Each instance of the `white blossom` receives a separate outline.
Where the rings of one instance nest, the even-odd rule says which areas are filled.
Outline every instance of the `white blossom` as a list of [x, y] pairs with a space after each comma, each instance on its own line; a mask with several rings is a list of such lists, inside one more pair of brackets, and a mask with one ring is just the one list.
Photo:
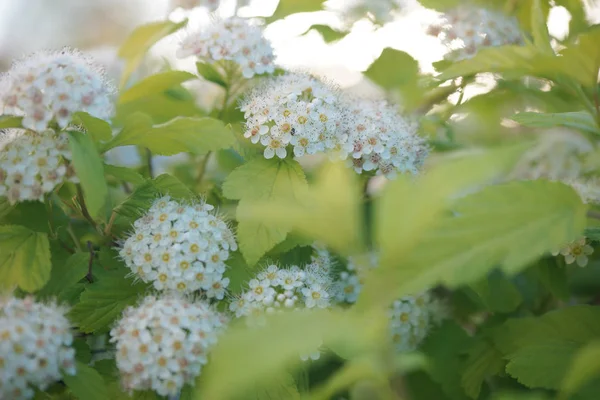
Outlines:
[[66, 48], [60, 51], [43, 51], [35, 53], [24, 59], [14, 63], [9, 71], [0, 76], [0, 109], [4, 114], [23, 115], [23, 127], [40, 132], [48, 128], [49, 123], [54, 120], [61, 128], [65, 128], [71, 121], [73, 113], [82, 111], [101, 119], [107, 120], [112, 116], [114, 87], [106, 81], [103, 71], [88, 58], [78, 51]]
[[234, 235], [224, 220], [214, 212], [214, 207], [204, 202], [189, 204], [180, 203], [165, 196], [154, 201], [148, 212], [134, 223], [132, 234], [125, 240], [120, 251], [121, 256], [134, 275], [145, 282], [152, 282], [156, 290], [172, 290], [187, 294], [200, 289], [210, 298], [223, 299], [229, 282], [229, 278], [223, 278], [223, 274], [227, 268], [225, 262], [229, 257], [230, 251], [235, 251], [237, 247]]
[[121, 375], [121, 382], [125, 390], [131, 392], [135, 390], [152, 390], [162, 396], [172, 396], [177, 394], [185, 384], [192, 383], [201, 372], [202, 367], [206, 365], [208, 352], [215, 345], [219, 333], [223, 330], [226, 319], [207, 304], [200, 301], [192, 302], [175, 295], [167, 295], [160, 298], [149, 296], [144, 299], [139, 306], [127, 308], [118, 324], [111, 331], [111, 342], [116, 342], [116, 363]]
[[563, 255], [566, 263], [566, 264], [570, 264], [577, 263], [577, 265], [581, 267], [585, 267], [588, 263], [588, 256], [592, 254], [594, 251], [593, 247], [588, 244], [586, 237], [582, 237], [570, 243], [563, 248], [558, 251], [553, 252], [553, 256]]
[[593, 152], [594, 148], [590, 141], [578, 133], [561, 129], [544, 131], [540, 136], [536, 145], [525, 153], [519, 161], [511, 174], [511, 178], [530, 180], [539, 178], [561, 181], [569, 181], [576, 180], [586, 171], [585, 157]]
[[69, 163], [71, 156], [66, 133], [58, 133], [52, 130], [48, 130], [40, 133], [32, 131], [19, 129], [9, 129], [0, 134], [0, 197], [6, 197], [10, 204], [29, 200], [44, 201], [44, 195], [52, 191], [65, 180], [78, 182], [73, 169]]
[[0, 399], [29, 399], [34, 397], [34, 388], [44, 390], [51, 384], [61, 379], [63, 374], [75, 375], [75, 351], [71, 346], [73, 339], [70, 329], [69, 321], [65, 318], [66, 309], [53, 304], [43, 304], [34, 302], [30, 296], [24, 299], [10, 298], [0, 299]]
[[253, 143], [260, 143], [265, 146], [264, 158], [276, 157], [285, 158], [289, 147], [294, 156], [300, 157], [306, 154], [313, 154], [326, 152], [336, 157], [345, 158], [347, 154], [348, 135], [344, 132], [343, 122], [347, 113], [338, 90], [334, 87], [308, 75], [294, 73], [271, 78], [264, 81], [251, 91], [241, 103], [241, 110], [245, 113], [246, 129], [244, 136]]
[[193, 9], [197, 7], [207, 7], [208, 11], [213, 12], [217, 10], [220, 4], [220, 0], [170, 0], [170, 4], [171, 10], [176, 10], [174, 9], [181, 8], [187, 10]]
[[177, 53], [178, 59], [196, 55], [200, 60], [213, 64], [222, 61], [232, 61], [238, 65], [243, 76], [247, 78], [266, 73], [271, 74], [275, 70], [273, 50], [270, 43], [263, 35], [263, 31], [260, 26], [252, 25], [245, 19], [233, 17], [222, 20], [218, 20], [206, 28], [190, 34], [182, 41]]
[[516, 18], [508, 16], [503, 13], [482, 8], [475, 8], [471, 6], [460, 6], [446, 12], [439, 21], [429, 27], [428, 33], [439, 38], [443, 44], [451, 51], [445, 57], [454, 60], [459, 60], [471, 58], [482, 48], [522, 43], [522, 34]]
[[416, 174], [422, 165], [429, 151], [424, 139], [417, 135], [418, 125], [410, 119], [401, 115], [391, 106], [384, 101], [357, 99], [350, 99], [347, 106], [351, 113], [351, 117], [345, 120], [345, 130], [349, 136], [347, 148], [350, 154], [347, 163], [358, 173], [365, 171], [374, 171], [378, 174], [382, 174], [389, 178], [393, 178], [398, 172]]
[[364, 18], [367, 18], [376, 23], [381, 24], [391, 22], [396, 14], [402, 10], [406, 5], [406, 0], [329, 0], [326, 4], [328, 9], [340, 16], [345, 25], [350, 26], [355, 22]]

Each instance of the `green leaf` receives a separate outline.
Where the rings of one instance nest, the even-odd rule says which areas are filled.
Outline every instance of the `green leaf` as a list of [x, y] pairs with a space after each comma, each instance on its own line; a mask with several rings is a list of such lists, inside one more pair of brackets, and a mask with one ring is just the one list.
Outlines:
[[419, 73], [419, 66], [417, 61], [411, 56], [408, 53], [390, 48], [385, 48], [377, 60], [369, 66], [369, 68], [363, 73], [373, 82], [386, 89], [390, 89], [398, 87], [408, 83], [414, 83]]
[[113, 210], [124, 217], [137, 218], [147, 211], [154, 200], [163, 195], [168, 195], [176, 199], [185, 200], [193, 199], [195, 195], [189, 188], [172, 175], [167, 174], [163, 174], [148, 182], [138, 187], [120, 204]]
[[119, 50], [118, 56], [126, 61], [126, 65], [122, 74], [120, 86], [124, 87], [132, 74], [138, 67], [142, 61], [147, 51], [157, 42], [161, 39], [171, 34], [187, 25], [187, 19], [179, 23], [175, 23], [170, 21], [153, 22], [137, 27], [125, 41]]
[[552, 48], [547, 26], [547, 15], [542, 8], [541, 0], [533, 0], [532, 4], [531, 17], [532, 33], [534, 45], [543, 53], [551, 55], [554, 55], [554, 51]]
[[101, 375], [96, 370], [89, 366], [78, 361], [76, 366], [77, 370], [76, 375], [72, 376], [65, 374], [63, 376], [63, 380], [72, 393], [79, 399], [92, 400], [105, 400], [109, 398], [108, 389]]
[[567, 301], [570, 295], [566, 270], [563, 266], [557, 265], [557, 258], [553, 257], [547, 257], [539, 262], [534, 271], [534, 272], [543, 286], [551, 293], [558, 298]]
[[116, 115], [114, 119], [116, 125], [123, 126], [131, 116], [137, 113], [147, 114], [152, 117], [153, 123], [165, 123], [177, 117], [194, 117], [206, 115], [198, 108], [194, 100], [174, 96], [169, 90], [162, 93], [152, 94], [131, 102], [118, 104]]
[[10, 225], [0, 226], [0, 287], [7, 289], [11, 289], [11, 287], [17, 285], [26, 292], [33, 292], [43, 287], [50, 278], [51, 264], [51, 256], [48, 238], [46, 234], [32, 231], [22, 226]]
[[567, 367], [567, 371], [560, 387], [562, 393], [566, 398], [570, 395], [574, 394], [579, 389], [592, 380], [600, 377], [600, 341], [596, 340], [586, 345], [579, 350]]
[[577, 129], [596, 134], [600, 134], [600, 131], [593, 116], [584, 111], [579, 111], [575, 112], [555, 113], [546, 113], [524, 112], [518, 113], [510, 118], [524, 126], [539, 128], [548, 128], [560, 126], [564, 127]]
[[4, 218], [9, 214], [10, 214], [14, 207], [15, 206], [11, 205], [5, 197], [0, 197], [0, 220]]
[[253, 266], [265, 253], [284, 240], [292, 228], [288, 224], [275, 224], [271, 222], [248, 217], [252, 212], [252, 201], [275, 201], [283, 198], [299, 196], [302, 191], [306, 190], [306, 179], [300, 166], [296, 161], [287, 160], [256, 158], [237, 168], [229, 175], [223, 185], [223, 193], [225, 197], [234, 200], [240, 200], [236, 213], [238, 221], [237, 237], [239, 242], [240, 249], [249, 266]]
[[586, 228], [585, 231], [585, 236], [589, 239], [595, 241], [600, 241], [600, 227], [593, 227], [589, 228]]
[[131, 183], [135, 185], [140, 185], [146, 182], [145, 178], [137, 172], [131, 168], [106, 164], [104, 164], [104, 171], [105, 175], [112, 176], [120, 180]]
[[563, 56], [558, 58], [559, 62], [558, 67], [569, 76], [586, 87], [592, 88], [596, 86], [598, 79], [598, 72], [600, 68], [600, 47], [597, 45], [600, 40], [600, 29], [593, 29], [579, 36], [577, 44], [567, 48], [561, 54]]
[[74, 116], [74, 123], [80, 123], [86, 129], [87, 134], [91, 135], [95, 143], [102, 141], [109, 141], [112, 137], [112, 129], [109, 123], [101, 119], [94, 117], [87, 113], [83, 112], [77, 112]]
[[120, 95], [119, 100], [120, 103], [125, 103], [137, 100], [144, 97], [154, 94], [161, 93], [186, 81], [196, 78], [196, 75], [183, 71], [167, 71], [152, 75], [138, 82]]
[[124, 278], [128, 271], [123, 266], [122, 270], [105, 272], [98, 281], [89, 285], [81, 296], [80, 302], [73, 307], [69, 313], [70, 319], [79, 329], [83, 333], [104, 333], [110, 330], [114, 321], [119, 318], [122, 312], [127, 306], [135, 304], [139, 297], [144, 293], [149, 286], [140, 282], [136, 283], [129, 279]]
[[69, 131], [68, 133], [70, 138], [69, 142], [72, 155], [72, 160], [77, 176], [81, 183], [87, 208], [92, 217], [100, 217], [107, 199], [108, 193], [108, 188], [104, 176], [103, 162], [90, 136], [84, 134], [80, 132]]
[[279, 0], [279, 3], [274, 13], [271, 17], [267, 18], [267, 24], [283, 18], [289, 15], [297, 13], [320, 11], [325, 0]]
[[568, 370], [569, 365], [579, 346], [578, 344], [564, 340], [547, 340], [540, 338], [541, 343], [529, 345], [508, 356], [509, 361], [506, 367], [506, 371], [524, 385], [531, 388], [558, 389], [563, 378]]
[[[356, 176], [352, 171], [341, 164], [326, 165], [319, 175], [315, 184], [308, 191], [304, 185], [297, 185], [294, 191], [294, 198], [284, 198], [269, 200], [255, 200], [238, 210], [239, 217], [250, 221], [273, 224], [273, 226], [288, 229], [293, 228], [297, 233], [321, 242], [327, 245], [340, 254], [347, 255], [360, 253], [364, 246], [363, 242], [362, 217], [360, 210], [360, 190]], [[249, 184], [243, 189], [241, 185], [242, 180], [238, 180], [240, 185], [235, 187], [235, 193], [256, 190]]]
[[337, 41], [345, 37], [349, 32], [340, 31], [335, 29], [327, 25], [316, 24], [309, 27], [302, 35], [303, 36], [307, 34], [313, 30], [319, 33], [322, 37], [325, 42], [329, 43]]
[[477, 399], [481, 391], [481, 386], [486, 379], [492, 376], [499, 374], [504, 368], [505, 363], [500, 352], [490, 343], [486, 339], [481, 339], [469, 348], [468, 357], [461, 378], [461, 384], [467, 395], [473, 399]]
[[221, 75], [211, 64], [202, 62], [197, 62], [196, 64], [198, 73], [205, 79], [222, 87], [225, 88], [228, 86], [225, 80]]
[[[321, 343], [325, 345], [341, 340], [345, 340], [349, 332], [353, 332], [353, 338], [357, 343], [373, 341], [374, 333], [382, 332], [386, 327], [382, 324], [366, 324], [364, 320], [350, 313], [320, 309], [307, 312], [288, 312], [278, 313], [267, 317], [264, 326], [255, 328], [248, 328], [243, 324], [233, 325], [219, 338], [219, 342], [211, 352], [211, 361], [203, 371], [199, 381], [195, 387], [195, 399], [228, 399], [246, 393], [249, 389], [272, 382], [272, 378], [286, 368], [292, 369], [300, 365], [300, 354], [312, 353]], [[385, 320], [382, 314], [380, 323]]]
[[180, 117], [161, 125], [153, 126], [149, 116], [135, 113], [127, 120], [123, 130], [106, 145], [104, 151], [118, 146], [135, 145], [147, 148], [155, 154], [160, 155], [171, 155], [186, 152], [197, 154], [205, 154], [210, 151], [214, 151], [231, 147], [236, 142], [230, 128], [225, 126], [221, 121], [209, 117], [200, 118]]
[[491, 331], [491, 336], [495, 346], [504, 354], [509, 356], [524, 348], [538, 344], [542, 341], [566, 341], [582, 345], [600, 336], [600, 308], [590, 306], [571, 306], [549, 312], [540, 317], [513, 318], [505, 322]]
[[500, 271], [493, 271], [489, 276], [469, 286], [469, 287], [476, 295], [478, 300], [482, 303], [484, 307], [493, 312], [508, 313], [512, 312], [522, 303], [523, 299], [515, 284], [508, 279]]
[[[475, 281], [497, 266], [507, 274], [515, 274], [544, 253], [558, 248], [581, 235], [585, 226], [586, 207], [573, 189], [561, 183], [541, 181], [527, 181], [488, 187], [459, 201], [454, 208], [455, 215], [441, 218], [435, 228], [428, 231], [409, 255], [397, 261], [396, 265], [402, 266], [394, 269], [380, 267], [370, 272], [362, 294], [367, 302], [380, 299], [381, 304], [396, 297], [416, 292], [442, 283], [450, 287], [455, 287]], [[390, 292], [388, 297], [380, 292]]]
[[39, 298], [57, 297], [64, 291], [76, 284], [87, 275], [88, 269], [88, 265], [90, 257], [89, 253], [78, 252], [71, 255], [64, 263], [53, 263], [49, 281], [36, 295]]
[[301, 397], [295, 382], [291, 374], [285, 372], [281, 372], [272, 377], [268, 385], [254, 389], [250, 389], [248, 393], [244, 394], [244, 399], [255, 400], [300, 400]]
[[7, 116], [0, 116], [0, 129], [15, 128], [22, 128], [22, 121], [23, 117], [13, 116], [5, 115]]

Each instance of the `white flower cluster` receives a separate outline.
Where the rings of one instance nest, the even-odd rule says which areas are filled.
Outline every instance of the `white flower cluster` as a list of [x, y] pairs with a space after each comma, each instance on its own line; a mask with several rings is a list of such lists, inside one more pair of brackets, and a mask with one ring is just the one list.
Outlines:
[[391, 22], [394, 16], [405, 4], [406, 0], [329, 0], [326, 5], [328, 9], [339, 15], [344, 23], [349, 26], [365, 17], [376, 23], [384, 23]]
[[567, 180], [563, 182], [569, 185], [577, 192], [581, 199], [585, 204], [600, 204], [600, 179], [596, 178], [586, 179]]
[[455, 60], [459, 60], [471, 58], [482, 48], [522, 43], [522, 34], [516, 18], [508, 16], [503, 13], [482, 8], [476, 8], [468, 6], [459, 6], [443, 15], [440, 21], [429, 27], [428, 33], [439, 38], [451, 52], [445, 57]]
[[308, 264], [304, 270], [296, 266], [281, 268], [275, 265], [271, 265], [259, 273], [256, 278], [249, 281], [249, 289], [240, 296], [232, 300], [229, 309], [238, 317], [260, 317], [264, 312], [269, 313], [284, 309], [319, 308], [326, 308], [330, 306], [331, 299], [330, 288], [332, 283], [330, 273], [320, 265]]
[[190, 383], [200, 374], [202, 366], [207, 363], [207, 355], [212, 346], [217, 342], [218, 335], [228, 321], [204, 302], [191, 302], [177, 296], [169, 295], [161, 298], [149, 296], [144, 299], [139, 306], [127, 308], [117, 326], [111, 330], [111, 342], [116, 342], [116, 362], [121, 375], [122, 385], [126, 391], [143, 390], [152, 390], [162, 396], [176, 395], [185, 384]]
[[68, 137], [63, 133], [57, 133], [51, 130], [40, 133], [19, 129], [10, 129], [0, 134], [0, 197], [6, 197], [10, 204], [30, 200], [43, 201], [45, 194], [50, 192], [66, 179], [77, 183], [77, 179], [72, 168], [68, 162], [72, 158], [68, 143]]
[[551, 253], [555, 256], [562, 255], [564, 257], [566, 264], [572, 264], [575, 262], [580, 267], [585, 267], [588, 263], [588, 256], [592, 254], [594, 251], [593, 247], [588, 244], [586, 237], [583, 237], [570, 243], [563, 248], [558, 251]]
[[152, 282], [156, 290], [175, 290], [186, 294], [200, 289], [210, 298], [223, 299], [230, 279], [223, 277], [230, 251], [235, 251], [237, 247], [234, 235], [225, 222], [213, 211], [215, 207], [204, 202], [193, 204], [184, 204], [173, 200], [166, 196], [154, 201], [146, 215], [134, 222], [134, 232], [125, 241], [120, 251], [120, 255], [135, 275], [145, 282]]
[[252, 78], [255, 74], [273, 73], [275, 69], [273, 49], [269, 41], [264, 38], [262, 28], [251, 24], [245, 19], [234, 17], [217, 21], [206, 29], [201, 30], [191, 34], [183, 40], [176, 54], [179, 59], [194, 55], [204, 61], [211, 63], [222, 61], [232, 61], [239, 65], [244, 78]]
[[595, 148], [586, 138], [579, 134], [574, 132], [563, 130], [546, 130], [540, 137], [537, 145], [526, 153], [517, 164], [510, 176], [515, 179], [522, 179], [531, 180], [539, 178], [562, 181], [569, 181], [578, 179], [586, 170], [585, 156], [591, 154]]
[[[426, 292], [411, 296], [407, 296], [394, 301], [389, 311], [390, 323], [389, 327], [392, 341], [396, 349], [400, 352], [413, 351], [419, 345], [429, 332], [432, 326], [439, 323], [445, 318], [447, 312], [443, 303]], [[377, 267], [378, 257], [376, 253], [371, 253], [359, 259], [348, 258], [346, 269], [339, 273], [339, 277], [335, 278], [334, 292], [336, 301], [342, 304], [347, 303], [352, 304], [356, 302], [363, 285], [363, 279], [362, 275], [370, 269]]]
[[9, 71], [0, 77], [0, 109], [4, 114], [24, 115], [22, 124], [26, 128], [37, 131], [44, 131], [53, 118], [63, 129], [71, 122], [72, 113], [83, 111], [95, 117], [106, 120], [110, 118], [113, 112], [112, 97], [115, 89], [106, 81], [103, 71], [80, 52], [70, 49], [59, 51], [45, 51], [36, 53], [20, 61], [15, 62]]
[[322, 152], [333, 152], [345, 156], [348, 136], [342, 132], [346, 113], [340, 95], [335, 88], [309, 75], [293, 73], [268, 79], [251, 91], [241, 105], [241, 110], [245, 113], [246, 123], [245, 137], [250, 139], [252, 143], [260, 143], [265, 146], [264, 157], [269, 159], [274, 157], [285, 158], [287, 154], [287, 147], [292, 145], [294, 156], [300, 156]]
[[70, 329], [69, 321], [64, 317], [66, 310], [54, 304], [46, 305], [34, 302], [32, 298], [19, 299], [13, 298], [0, 299], [0, 399], [26, 399], [33, 398], [34, 392], [33, 388], [44, 390], [51, 384], [61, 379], [62, 374], [75, 375], [75, 351], [71, 346], [73, 339]]
[[391, 179], [399, 172], [416, 174], [424, 162], [429, 150], [423, 138], [417, 135], [418, 124], [402, 116], [391, 106], [384, 101], [357, 99], [349, 100], [348, 108], [351, 112], [351, 117], [346, 119], [345, 131], [349, 134], [350, 150], [351, 156], [348, 160], [348, 164], [354, 167], [357, 173], [364, 171], [375, 171]]

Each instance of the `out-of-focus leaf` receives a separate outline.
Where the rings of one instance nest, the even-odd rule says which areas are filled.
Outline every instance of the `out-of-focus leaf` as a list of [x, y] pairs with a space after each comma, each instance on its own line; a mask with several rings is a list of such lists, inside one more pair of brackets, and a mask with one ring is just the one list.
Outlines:
[[359, 207], [360, 191], [358, 183], [352, 171], [340, 164], [327, 165], [321, 172], [315, 184], [308, 191], [296, 190], [294, 199], [276, 199], [272, 201], [255, 201], [237, 212], [243, 212], [243, 218], [258, 222], [268, 222], [280, 227], [292, 228], [302, 235], [322, 242], [341, 254], [347, 255], [359, 253], [363, 247], [362, 218]]
[[596, 340], [589, 343], [580, 349], [567, 367], [567, 372], [561, 384], [561, 390], [565, 397], [573, 394], [586, 383], [600, 376], [600, 340]]
[[554, 51], [552, 48], [547, 26], [547, 15], [542, 8], [542, 0], [533, 0], [532, 4], [531, 19], [531, 26], [534, 45], [543, 53], [551, 55], [554, 55]]
[[112, 129], [109, 123], [101, 119], [94, 117], [87, 113], [83, 112], [79, 112], [74, 115], [74, 123], [80, 123], [86, 129], [87, 134], [91, 135], [95, 142], [108, 141], [112, 138]]
[[138, 82], [119, 95], [119, 103], [126, 103], [151, 95], [163, 92], [186, 81], [196, 78], [196, 76], [188, 72], [175, 70], [173, 71], [167, 71], [152, 75]]
[[419, 66], [417, 61], [411, 56], [408, 53], [390, 48], [385, 48], [378, 59], [374, 61], [364, 73], [367, 77], [380, 86], [386, 89], [396, 88], [405, 84], [415, 82], [419, 72]]
[[597, 125], [595, 119], [588, 113], [584, 111], [580, 111], [576, 112], [554, 113], [545, 113], [523, 112], [517, 114], [512, 117], [513, 120], [525, 126], [540, 128], [549, 128], [559, 126], [576, 129], [600, 135], [600, 130]]
[[211, 64], [202, 62], [197, 62], [196, 64], [198, 73], [205, 79], [222, 87], [225, 88], [228, 86], [225, 80], [221, 75]]
[[210, 151], [214, 151], [230, 147], [234, 144], [235, 140], [230, 128], [226, 127], [221, 121], [211, 118], [195, 118], [181, 117], [161, 125], [153, 126], [150, 118], [143, 114], [135, 114], [128, 119], [122, 131], [117, 135], [105, 146], [104, 151], [120, 146], [135, 145], [147, 148], [155, 154], [162, 155], [171, 155], [183, 152], [190, 152], [196, 154], [204, 154]]
[[112, 176], [123, 181], [133, 183], [131, 184], [138, 185], [142, 184], [146, 181], [144, 177], [137, 172], [131, 168], [106, 164], [104, 164], [104, 174]]
[[499, 271], [493, 271], [490, 275], [468, 286], [476, 295], [478, 300], [489, 310], [493, 312], [509, 313], [513, 311], [521, 304], [523, 300], [521, 295], [515, 284], [511, 281]]
[[7, 116], [0, 116], [0, 129], [15, 128], [21, 128], [22, 126], [22, 121], [23, 117], [6, 115]]
[[133, 31], [119, 49], [118, 56], [126, 61], [126, 65], [122, 74], [120, 86], [124, 87], [132, 73], [136, 70], [142, 61], [146, 53], [156, 42], [165, 37], [182, 28], [187, 25], [187, 20], [177, 23], [169, 21], [152, 22], [138, 27]]

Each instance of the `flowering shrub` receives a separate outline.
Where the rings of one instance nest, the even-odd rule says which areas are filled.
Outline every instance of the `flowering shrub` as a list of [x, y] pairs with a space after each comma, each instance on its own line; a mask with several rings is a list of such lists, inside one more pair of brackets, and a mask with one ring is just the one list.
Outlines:
[[[363, 73], [376, 93], [367, 95], [341, 86], [334, 76], [320, 76], [279, 66], [268, 26], [295, 13], [330, 12], [340, 24], [311, 26], [328, 42], [343, 41], [354, 27], [384, 28], [399, 15], [412, 12], [408, 1], [280, 0], [272, 16], [249, 18], [227, 14], [219, 1], [177, 1], [169, 4], [180, 16], [195, 8], [217, 13], [205, 27], [183, 33], [187, 22], [158, 21], [137, 28], [119, 49], [119, 82], [111, 82], [94, 60], [73, 49], [39, 52], [17, 61], [0, 76], [0, 399], [233, 399], [596, 400], [600, 389], [600, 264], [596, 247], [600, 238], [600, 165], [597, 146], [600, 133], [600, 31], [586, 20], [586, 7], [578, 0], [479, 1], [421, 0], [423, 6], [439, 11], [439, 17], [421, 30], [448, 51], [427, 74], [407, 52], [386, 47]], [[170, 68], [144, 75], [141, 66], [150, 48], [161, 38], [182, 39], [171, 47], [172, 58], [196, 62], [193, 72]], [[572, 15], [566, 38], [552, 37], [547, 28], [549, 8], [561, 6]], [[112, 155], [128, 145], [136, 148], [141, 162], [133, 167], [120, 166]], [[157, 156], [182, 155], [159, 173]], [[210, 101], [200, 101], [210, 85], [216, 94]], [[253, 3], [239, 0], [236, 9]]]

